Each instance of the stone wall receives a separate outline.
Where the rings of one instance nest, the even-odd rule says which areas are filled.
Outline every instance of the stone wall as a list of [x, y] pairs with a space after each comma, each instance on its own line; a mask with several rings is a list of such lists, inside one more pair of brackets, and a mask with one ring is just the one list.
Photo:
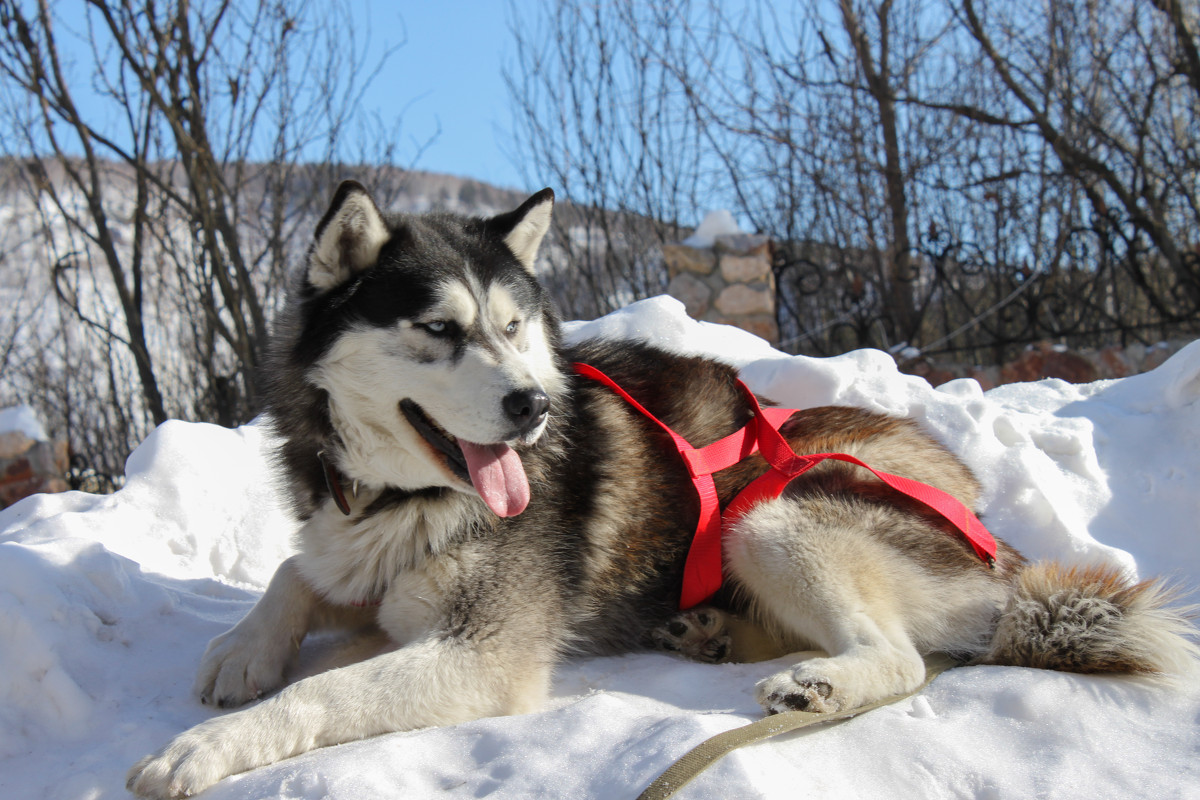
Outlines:
[[68, 468], [68, 449], [65, 442], [36, 441], [20, 431], [0, 432], [0, 508], [6, 507], [29, 495], [42, 492], [62, 492], [70, 488], [64, 478]]
[[695, 319], [737, 326], [776, 344], [779, 337], [775, 313], [775, 284], [772, 270], [771, 243], [765, 236], [748, 234], [717, 236], [713, 247], [693, 247], [686, 244], [664, 245], [663, 252], [669, 280], [667, 292], [684, 304], [689, 315]]

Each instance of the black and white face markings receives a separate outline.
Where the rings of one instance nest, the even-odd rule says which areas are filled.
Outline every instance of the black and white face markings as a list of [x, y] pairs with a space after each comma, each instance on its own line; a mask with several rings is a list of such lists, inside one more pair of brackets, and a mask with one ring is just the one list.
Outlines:
[[497, 281], [485, 286], [469, 272], [462, 277], [445, 280], [434, 293], [439, 299], [415, 318], [400, 322], [400, 337], [415, 372], [424, 375], [419, 385], [411, 386], [412, 400], [451, 434], [477, 442], [535, 441], [544, 426], [551, 396], [561, 390], [561, 382], [539, 303], [533, 298], [522, 298], [520, 287]]
[[435, 293], [442, 300], [407, 324], [426, 336], [414, 342], [414, 356], [420, 361], [448, 360], [455, 364], [463, 359], [469, 347], [481, 348], [501, 358], [506, 345], [516, 348], [519, 353], [526, 349], [523, 333], [526, 314], [516, 307], [509, 290], [503, 285], [485, 289], [473, 278], [446, 280]]
[[[461, 479], [466, 476], [456, 467], [454, 446], [466, 442], [482, 444], [531, 444], [540, 436], [549, 418], [551, 398], [564, 388], [539, 303], [522, 305], [521, 289], [498, 281], [486, 286], [467, 274], [444, 278], [431, 290], [432, 302], [412, 317], [398, 320], [387, 326], [357, 323], [339, 336], [314, 373], [315, 383], [328, 392], [335, 425], [350, 448], [371, 456], [372, 470], [379, 468], [389, 448], [397, 447]], [[406, 482], [431, 482], [430, 475], [413, 476], [396, 461], [384, 470], [395, 478], [405, 472]], [[431, 442], [434, 450], [450, 456], [449, 462], [428, 449]]]
[[514, 212], [482, 221], [447, 215], [384, 218], [360, 186], [343, 187], [319, 229], [311, 256], [307, 283], [316, 336], [309, 351], [319, 353], [307, 374], [310, 383], [328, 393], [330, 418], [343, 446], [338, 462], [349, 478], [407, 488], [441, 485], [468, 490], [472, 484], [497, 513], [518, 513], [527, 499], [520, 462], [510, 446], [531, 445], [542, 435], [550, 415], [552, 398], [566, 385], [557, 365], [555, 321], [533, 271], [534, 257], [549, 224], [554, 195], [548, 189], [535, 195]]

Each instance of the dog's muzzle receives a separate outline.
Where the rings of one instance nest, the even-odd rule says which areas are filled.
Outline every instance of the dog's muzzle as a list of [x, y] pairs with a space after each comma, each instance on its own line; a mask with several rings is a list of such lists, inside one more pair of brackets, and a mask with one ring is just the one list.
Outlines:
[[[403, 399], [399, 405], [401, 413], [428, 445], [431, 452], [457, 477], [470, 483], [489, 508], [501, 518], [521, 514], [530, 501], [530, 489], [520, 456], [505, 442], [475, 443], [454, 436], [437, 424], [420, 406], [410, 399]], [[502, 401], [504, 413], [515, 428], [511, 439], [534, 440], [548, 416], [549, 399], [540, 389], [509, 393]]]
[[510, 422], [515, 426], [518, 437], [522, 437], [534, 430], [546, 420], [550, 406], [550, 400], [547, 394], [540, 389], [518, 390], [505, 396], [502, 401], [502, 407]]

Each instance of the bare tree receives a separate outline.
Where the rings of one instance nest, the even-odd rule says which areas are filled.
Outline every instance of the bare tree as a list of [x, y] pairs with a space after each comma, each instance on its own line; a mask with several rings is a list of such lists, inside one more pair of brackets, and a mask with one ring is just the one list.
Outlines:
[[[964, 0], [958, 8], [963, 25], [995, 79], [994, 86], [1008, 101], [1003, 107], [987, 109], [969, 101], [945, 106], [976, 123], [1023, 130], [1041, 138], [1086, 197], [1096, 218], [1118, 226], [1116, 233], [1132, 240], [1142, 235], [1176, 278], [1168, 288], [1154, 285], [1145, 259], [1129, 259], [1128, 266], [1148, 301], [1165, 317], [1193, 315], [1200, 300], [1200, 266], [1187, 250], [1186, 230], [1194, 230], [1200, 217], [1194, 186], [1200, 164], [1192, 131], [1200, 120], [1200, 72], [1194, 12], [1190, 21], [1178, 2], [1103, 4], [1065, 0], [1047, 6], [1023, 3], [983, 4]], [[1182, 310], [1170, 295], [1182, 293], [1189, 300]], [[1032, 27], [1043, 34], [1032, 38], [1023, 32]]]
[[690, 201], [700, 181], [699, 130], [672, 98], [676, 83], [671, 70], [659, 60], [657, 48], [669, 46], [655, 36], [676, 36], [672, 29], [650, 23], [646, 39], [613, 35], [615, 31], [642, 27], [645, 15], [658, 13], [649, 4], [621, 3], [547, 3], [538, 19], [522, 19], [516, 3], [510, 5], [518, 66], [505, 74], [517, 112], [518, 137], [526, 151], [527, 177], [534, 183], [551, 181], [572, 205], [569, 213], [556, 215], [554, 242], [571, 266], [567, 274], [551, 277], [561, 307], [572, 316], [587, 317], [608, 312], [635, 299], [663, 291], [666, 284], [653, 248], [675, 237], [680, 217], [691, 214]]
[[[40, 231], [56, 296], [82, 325], [94, 352], [108, 355], [106, 367], [86, 377], [71, 374], [69, 357], [45, 366], [80, 398], [98, 391], [124, 416], [125, 446], [96, 456], [118, 471], [124, 454], [151, 426], [173, 416], [237, 425], [255, 414], [255, 376], [270, 316], [282, 293], [284, 267], [300, 250], [333, 173], [361, 175], [367, 168], [344, 165], [382, 163], [394, 155], [377, 122], [362, 117], [356, 104], [381, 64], [364, 64], [364, 47], [342, 2], [193, 0], [146, 3], [136, 0], [85, 0], [83, 18], [65, 18], [66, 9], [46, 0], [29, 3], [0, 0], [0, 87], [9, 134], [3, 143], [38, 210], [51, 209]], [[132, 398], [124, 364], [131, 364], [138, 389]], [[94, 384], [79, 395], [81, 379]]]
[[[532, 23], [519, 15], [513, 29], [547, 45], [533, 59], [523, 50], [515, 93], [543, 87], [537, 103], [524, 103], [524, 142], [534, 164], [560, 177], [576, 201], [643, 213], [669, 209], [674, 225], [697, 220], [704, 210], [723, 204], [776, 241], [779, 321], [785, 346], [821, 355], [864, 345], [931, 352], [959, 350], [972, 359], [1004, 359], [1015, 348], [1046, 337], [1079, 344], [1176, 334], [1197, 330], [1196, 220], [1196, 89], [1200, 84], [1195, 14], [1175, 2], [1098, 4], [1089, 0], [1001, 3], [979, 0], [805, 0], [790, 6], [750, 1], [733, 12], [719, 2], [609, 3], [546, 0]], [[632, 112], [653, 107], [652, 118]]]

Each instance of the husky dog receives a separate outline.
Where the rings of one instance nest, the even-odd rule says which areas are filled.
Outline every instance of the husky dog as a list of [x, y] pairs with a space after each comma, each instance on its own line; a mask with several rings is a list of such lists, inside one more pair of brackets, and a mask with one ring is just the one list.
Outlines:
[[[949, 652], [966, 661], [1094, 672], [1161, 673], [1185, 669], [1196, 655], [1187, 618], [1158, 583], [1128, 584], [1111, 571], [1031, 565], [1003, 542], [989, 568], [948, 525], [860, 468], [829, 461], [793, 481], [779, 498], [761, 502], [723, 534], [725, 585], [710, 607], [678, 612], [683, 567], [700, 507], [687, 473], [668, 436], [609, 389], [574, 373], [570, 362], [587, 362], [609, 375], [651, 412], [698, 448], [745, 426], [751, 414], [730, 366], [629, 343], [592, 342], [566, 350], [546, 293], [534, 276], [535, 255], [552, 219], [553, 192], [543, 189], [514, 211], [487, 219], [383, 214], [363, 187], [347, 181], [320, 222], [269, 357], [265, 403], [281, 445], [277, 458], [302, 522], [297, 555], [282, 563], [262, 598], [239, 624], [210, 642], [195, 685], [201, 701], [231, 708], [279, 690], [306, 634], [320, 629], [376, 627], [390, 645], [368, 659], [306, 677], [245, 710], [213, 718], [180, 735], [130, 770], [129, 789], [148, 798], [190, 796], [225, 777], [323, 746], [387, 733], [539, 709], [557, 661], [571, 654], [615, 654], [651, 644], [714, 661], [738, 650], [742, 623], [756, 622], [779, 653], [818, 647], [824, 653], [762, 680], [756, 691], [765, 710], [835, 711], [912, 690], [924, 679], [923, 653]], [[964, 464], [911, 422], [848, 407], [799, 411], [780, 429], [797, 453], [844, 452], [881, 470], [931, 484], [974, 508], [980, 488]], [[756, 454], [714, 476], [722, 506], [768, 467]]]

